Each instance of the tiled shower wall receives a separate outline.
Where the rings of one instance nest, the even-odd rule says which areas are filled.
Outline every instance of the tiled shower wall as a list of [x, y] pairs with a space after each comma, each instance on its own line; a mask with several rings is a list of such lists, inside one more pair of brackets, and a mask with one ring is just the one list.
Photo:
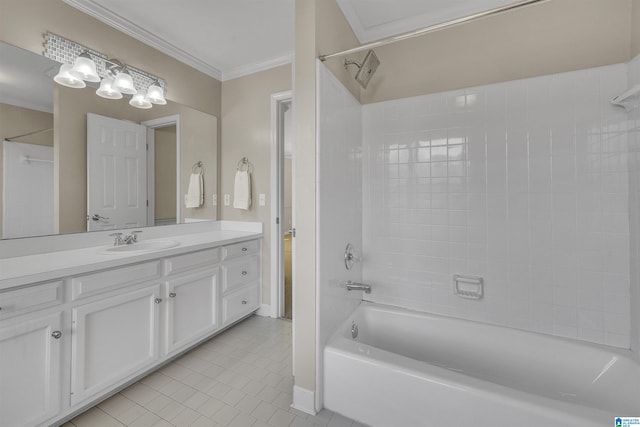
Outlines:
[[[632, 107], [629, 112], [629, 188], [630, 235], [631, 239], [631, 346], [636, 352], [640, 351], [640, 102], [637, 97], [630, 102]], [[629, 63], [628, 74], [629, 88], [640, 84], [640, 55]]]
[[[367, 105], [363, 108], [364, 192], [363, 216], [364, 280], [374, 286], [371, 300], [502, 325], [626, 348], [630, 347], [630, 280], [629, 185], [626, 111], [610, 104], [610, 99], [627, 89], [627, 64], [622, 64]], [[482, 276], [485, 281], [485, 297], [477, 302], [454, 296], [452, 278], [455, 273]]]

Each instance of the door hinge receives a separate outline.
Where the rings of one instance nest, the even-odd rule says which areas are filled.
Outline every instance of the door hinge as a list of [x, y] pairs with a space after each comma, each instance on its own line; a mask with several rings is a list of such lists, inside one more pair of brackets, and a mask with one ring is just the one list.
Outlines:
[[292, 237], [294, 237], [295, 239], [296, 235], [296, 228], [293, 228], [291, 229]]
[[149, 145], [147, 142], [146, 147], [147, 152], [149, 149]]
[[148, 208], [149, 204], [149, 200], [146, 201], [146, 205]]
[[279, 225], [280, 224], [279, 219], [279, 217], [277, 217], [276, 220], [276, 224]]

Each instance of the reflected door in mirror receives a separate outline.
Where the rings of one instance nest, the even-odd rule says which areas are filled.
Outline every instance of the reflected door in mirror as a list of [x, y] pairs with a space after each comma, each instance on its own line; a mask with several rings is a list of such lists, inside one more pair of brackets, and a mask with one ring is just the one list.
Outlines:
[[94, 114], [87, 114], [87, 224], [88, 231], [94, 231], [138, 227], [147, 226], [147, 170], [146, 127], [128, 121], [118, 120]]

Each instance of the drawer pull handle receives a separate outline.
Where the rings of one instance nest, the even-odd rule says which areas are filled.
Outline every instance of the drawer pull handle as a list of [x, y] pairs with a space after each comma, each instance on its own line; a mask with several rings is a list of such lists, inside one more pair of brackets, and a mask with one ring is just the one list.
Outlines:
[[242, 304], [245, 305], [247, 304], [247, 301], [246, 300], [242, 300]]
[[242, 250], [242, 252], [246, 252], [248, 249], [249, 248], [243, 247]]
[[162, 301], [162, 299], [160, 298], [155, 298], [154, 302], [157, 304], [160, 304]]
[[241, 275], [242, 274], [244, 276], [245, 276], [249, 273], [246, 271], [242, 271]]
[[60, 339], [62, 335], [63, 334], [59, 331], [56, 331], [52, 332], [51, 336], [55, 339]]
[[172, 298], [176, 297], [176, 293], [172, 292], [173, 293], [169, 293], [169, 297]]

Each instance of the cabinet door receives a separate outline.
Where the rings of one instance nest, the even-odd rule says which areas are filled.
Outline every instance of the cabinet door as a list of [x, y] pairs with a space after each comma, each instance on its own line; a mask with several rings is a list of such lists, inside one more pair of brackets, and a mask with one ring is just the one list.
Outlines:
[[72, 349], [72, 387], [71, 404], [73, 405], [95, 396], [106, 389], [126, 381], [155, 363], [159, 357], [159, 318], [161, 298], [160, 283], [133, 291], [125, 292], [113, 297], [103, 299], [77, 307], [72, 310], [73, 322]]
[[218, 318], [217, 301], [219, 269], [215, 268], [198, 273], [184, 276], [170, 280], [167, 287], [168, 297], [166, 324], [166, 354], [172, 353], [180, 350], [195, 342], [199, 338], [218, 329]]
[[60, 378], [61, 362], [60, 358], [61, 340], [62, 313], [58, 312], [49, 316], [28, 320], [17, 319], [0, 323], [0, 424], [7, 427], [37, 425], [56, 415], [60, 408]]

